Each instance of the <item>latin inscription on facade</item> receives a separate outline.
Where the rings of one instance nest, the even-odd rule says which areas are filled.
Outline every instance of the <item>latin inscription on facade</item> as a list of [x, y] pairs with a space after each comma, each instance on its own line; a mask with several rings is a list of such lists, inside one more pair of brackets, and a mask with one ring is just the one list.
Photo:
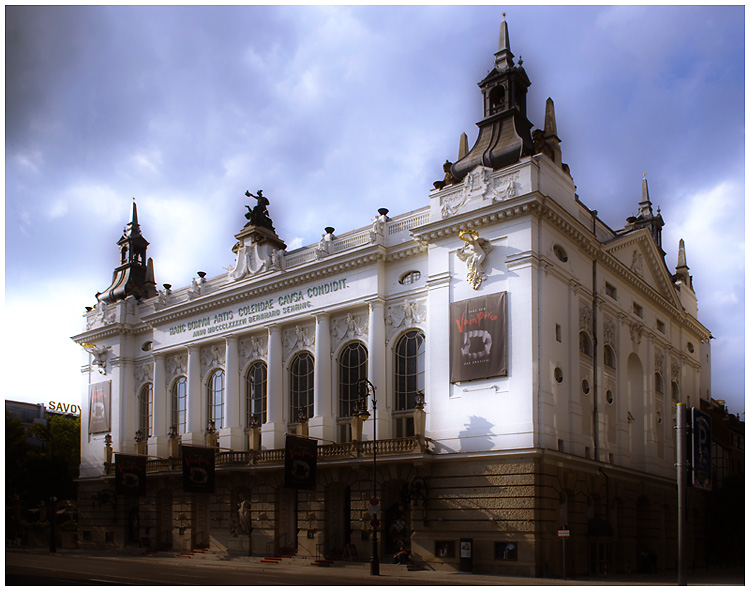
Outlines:
[[247, 326], [276, 317], [282, 317], [294, 314], [301, 311], [314, 308], [319, 300], [325, 296], [337, 296], [352, 286], [348, 278], [341, 278], [313, 285], [297, 290], [286, 292], [276, 296], [240, 305], [234, 308], [210, 314], [177, 324], [172, 325], [165, 329], [165, 336], [180, 339], [185, 337], [190, 338], [196, 338], [226, 331], [238, 327]]

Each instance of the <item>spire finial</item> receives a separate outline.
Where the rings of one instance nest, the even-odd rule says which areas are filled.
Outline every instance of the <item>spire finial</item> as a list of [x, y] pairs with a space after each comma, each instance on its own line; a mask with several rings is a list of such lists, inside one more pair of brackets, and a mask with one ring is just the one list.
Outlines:
[[500, 31], [498, 50], [495, 54], [495, 69], [501, 72], [509, 70], [514, 66], [513, 59], [513, 55], [510, 49], [510, 46], [507, 21], [503, 20], [501, 24]]

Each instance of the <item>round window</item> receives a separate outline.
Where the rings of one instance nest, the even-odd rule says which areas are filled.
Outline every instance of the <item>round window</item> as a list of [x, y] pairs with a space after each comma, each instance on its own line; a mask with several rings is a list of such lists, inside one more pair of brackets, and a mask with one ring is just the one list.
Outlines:
[[606, 399], [609, 404], [612, 404], [614, 400], [614, 396], [611, 390], [607, 390], [606, 395]]
[[583, 393], [586, 395], [588, 395], [590, 391], [590, 387], [589, 383], [587, 379], [584, 379], [581, 384]]
[[563, 379], [563, 375], [562, 371], [558, 366], [554, 371], [554, 375], [555, 379], [558, 383], [562, 383]]
[[553, 251], [555, 255], [560, 261], [564, 262], [568, 262], [568, 256], [564, 248], [558, 244], [554, 244], [553, 247]]

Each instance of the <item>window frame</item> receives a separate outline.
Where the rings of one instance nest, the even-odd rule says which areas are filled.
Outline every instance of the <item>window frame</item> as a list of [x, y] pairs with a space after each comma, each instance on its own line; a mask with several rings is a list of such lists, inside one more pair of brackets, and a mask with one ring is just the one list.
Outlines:
[[[246, 407], [245, 420], [247, 429], [252, 427], [252, 417], [258, 417], [258, 426], [265, 424], [267, 421], [267, 396], [268, 368], [266, 362], [262, 360], [255, 360], [249, 366], [245, 374], [245, 391]], [[258, 372], [262, 372], [262, 378], [259, 383], [250, 378], [257, 378]], [[259, 405], [260, 411], [256, 412]]]

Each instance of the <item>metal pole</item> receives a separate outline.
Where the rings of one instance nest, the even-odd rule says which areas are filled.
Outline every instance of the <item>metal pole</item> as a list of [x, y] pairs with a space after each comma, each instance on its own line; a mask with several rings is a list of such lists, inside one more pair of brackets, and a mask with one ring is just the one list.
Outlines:
[[683, 403], [677, 403], [676, 431], [677, 481], [678, 505], [678, 579], [677, 584], [681, 586], [687, 585], [686, 574], [686, 516], [687, 494], [687, 406]]
[[[372, 388], [373, 418], [373, 499], [377, 499], [377, 478], [376, 473], [377, 463], [377, 436], [376, 432], [377, 420], [377, 409], [374, 386], [368, 383]], [[379, 568], [378, 543], [377, 527], [375, 524], [373, 528], [372, 553], [370, 574], [376, 576], [380, 575]]]

